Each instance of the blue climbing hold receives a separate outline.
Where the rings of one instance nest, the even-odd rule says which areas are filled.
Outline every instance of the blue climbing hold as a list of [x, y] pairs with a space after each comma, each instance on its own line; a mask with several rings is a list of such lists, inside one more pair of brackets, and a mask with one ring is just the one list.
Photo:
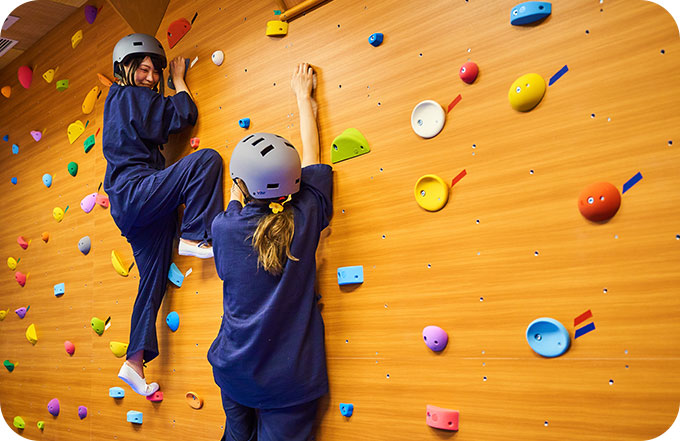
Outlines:
[[341, 414], [346, 417], [351, 417], [353, 413], [353, 404], [349, 403], [340, 403], [339, 407], [340, 409]]
[[142, 424], [143, 422], [143, 413], [138, 411], [131, 410], [127, 412], [127, 422], [138, 424]]
[[240, 128], [245, 128], [245, 129], [249, 128], [250, 124], [250, 118], [243, 118], [238, 121]]
[[523, 25], [535, 22], [545, 18], [551, 14], [551, 3], [547, 2], [534, 1], [530, 1], [516, 5], [511, 11], [511, 25]]
[[183, 281], [185, 277], [184, 275], [173, 262], [170, 267], [168, 275], [169, 280], [178, 287], [182, 287]]
[[170, 329], [174, 332], [178, 329], [179, 325], [179, 316], [177, 312], [173, 311], [166, 316], [166, 322]]
[[382, 33], [374, 33], [369, 37], [368, 41], [372, 46], [377, 47], [382, 44], [383, 40], [383, 36], [384, 37]]
[[341, 285], [354, 284], [363, 283], [363, 266], [352, 266], [348, 267], [339, 267], [337, 270], [338, 284]]
[[12, 177], [11, 179], [11, 183], [15, 185], [18, 183], [16, 182], [18, 182], [16, 177]]
[[111, 387], [109, 390], [109, 396], [113, 398], [123, 398], [125, 395], [125, 390], [120, 387]]
[[533, 321], [528, 327], [526, 333], [526, 338], [532, 350], [544, 357], [550, 358], [559, 356], [565, 353], [570, 345], [570, 337], [566, 328], [557, 320], [550, 318], [540, 318]]
[[12, 153], [16, 155], [17, 153], [18, 155], [19, 150], [19, 146], [17, 144], [13, 144], [12, 147]]
[[54, 284], [54, 295], [56, 296], [60, 296], [64, 294], [65, 292], [65, 283]]
[[42, 178], [42, 180], [45, 186], [49, 188], [52, 184], [52, 176], [49, 174], [44, 174]]
[[3, 139], [3, 141], [7, 142], [9, 139], [9, 135], [7, 134], [5, 135], [4, 135], [2, 139]]

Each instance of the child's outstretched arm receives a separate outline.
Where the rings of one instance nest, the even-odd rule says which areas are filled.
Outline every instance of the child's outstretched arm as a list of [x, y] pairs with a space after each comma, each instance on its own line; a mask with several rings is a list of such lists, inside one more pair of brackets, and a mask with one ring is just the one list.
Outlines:
[[193, 101], [193, 98], [186, 84], [184, 79], [185, 69], [185, 63], [184, 58], [180, 56], [170, 61], [170, 75], [174, 84], [175, 88], [176, 94], [185, 91], [191, 98]]
[[296, 96], [299, 113], [300, 125], [300, 130], [302, 142], [301, 163], [302, 167], [313, 164], [319, 164], [319, 139], [314, 98], [312, 98], [314, 75], [313, 67], [306, 63], [300, 63], [293, 74], [291, 82], [291, 86]]

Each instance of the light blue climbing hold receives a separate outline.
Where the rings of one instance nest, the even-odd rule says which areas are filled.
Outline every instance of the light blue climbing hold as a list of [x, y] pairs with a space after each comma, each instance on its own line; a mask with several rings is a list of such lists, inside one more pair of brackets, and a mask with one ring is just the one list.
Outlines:
[[18, 182], [16, 177], [12, 177], [11, 179], [11, 183], [15, 185], [18, 183], [16, 182]]
[[65, 292], [65, 283], [54, 284], [54, 295], [56, 296], [60, 296], [64, 294]]
[[12, 153], [16, 155], [17, 153], [18, 155], [19, 150], [19, 146], [17, 144], [13, 144], [12, 147]]
[[245, 129], [249, 128], [250, 122], [250, 118], [243, 118], [238, 121], [240, 128], [245, 128]]
[[138, 424], [142, 424], [143, 422], [143, 413], [138, 411], [137, 411], [132, 410], [127, 412], [127, 422]]
[[113, 398], [123, 398], [125, 395], [125, 390], [120, 387], [111, 387], [109, 390], [109, 396]]
[[168, 275], [169, 280], [178, 287], [181, 287], [185, 276], [184, 275], [173, 262], [170, 267]]
[[363, 266], [352, 266], [348, 267], [339, 267], [337, 270], [338, 284], [341, 285], [354, 284], [363, 283]]
[[533, 321], [528, 327], [526, 333], [526, 338], [532, 350], [544, 357], [550, 358], [559, 356], [565, 353], [570, 345], [570, 338], [569, 333], [565, 327], [557, 320], [550, 318], [540, 318]]
[[351, 417], [353, 413], [353, 404], [349, 403], [340, 403], [339, 407], [340, 409], [341, 414], [346, 417]]
[[519, 4], [511, 9], [511, 25], [516, 25], [514, 26], [529, 24], [545, 18], [551, 14], [551, 3], [547, 2], [533, 1], [529, 1]]
[[52, 176], [49, 174], [44, 174], [42, 178], [42, 180], [45, 186], [49, 188], [52, 184]]
[[174, 332], [178, 329], [179, 325], [179, 316], [177, 312], [173, 311], [166, 316], [166, 322], [170, 329]]

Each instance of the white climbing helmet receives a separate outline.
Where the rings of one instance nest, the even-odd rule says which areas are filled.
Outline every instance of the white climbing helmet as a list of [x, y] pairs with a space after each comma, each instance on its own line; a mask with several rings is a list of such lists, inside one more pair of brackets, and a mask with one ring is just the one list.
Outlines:
[[232, 180], [241, 179], [247, 187], [251, 197], [255, 199], [273, 199], [290, 195], [298, 192], [300, 187], [301, 169], [301, 163], [299, 154], [292, 144], [285, 139], [277, 135], [269, 133], [254, 133], [242, 139], [235, 147], [230, 160], [230, 173]]
[[122, 66], [125, 62], [126, 58], [132, 55], [143, 54], [149, 55], [153, 58], [160, 60], [161, 66], [154, 66], [159, 70], [164, 69], [167, 65], [167, 60], [164, 49], [159, 41], [151, 35], [140, 33], [134, 33], [121, 38], [116, 44], [113, 50], [113, 66], [114, 76], [121, 79], [124, 74]]

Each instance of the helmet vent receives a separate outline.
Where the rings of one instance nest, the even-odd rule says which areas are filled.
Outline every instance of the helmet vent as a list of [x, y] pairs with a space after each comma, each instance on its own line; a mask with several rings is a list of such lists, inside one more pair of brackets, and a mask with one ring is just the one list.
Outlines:
[[254, 137], [254, 134], [252, 134], [250, 135], [244, 139], [243, 140], [242, 142], [246, 142], [247, 141], [253, 137]]
[[[270, 145], [266, 147], [260, 152], [263, 157], [272, 150], [275, 148], [271, 145]], [[277, 185], [278, 187], [278, 184]]]
[[253, 146], [255, 146], [259, 143], [263, 141], [265, 139], [262, 137], [252, 143]]
[[273, 184], [267, 184], [267, 189], [275, 189], [279, 187], [279, 184], [277, 183]]
[[143, 42], [139, 41], [135, 41], [134, 43], [133, 41], [133, 46], [142, 46], [143, 44]]
[[287, 142], [284, 142], [284, 144], [294, 149], [294, 146], [291, 144]]

